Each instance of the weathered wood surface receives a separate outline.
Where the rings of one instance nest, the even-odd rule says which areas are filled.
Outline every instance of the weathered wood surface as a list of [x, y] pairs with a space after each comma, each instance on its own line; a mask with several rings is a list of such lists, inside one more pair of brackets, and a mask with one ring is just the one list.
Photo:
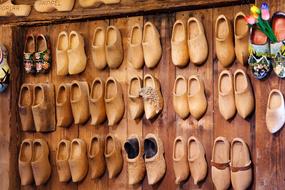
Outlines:
[[[9, 91], [0, 95], [0, 102], [4, 111], [0, 111], [1, 140], [0, 159], [0, 189], [20, 189], [17, 169], [17, 158], [20, 139], [41, 137], [46, 139], [50, 146], [53, 171], [51, 179], [47, 184], [37, 188], [33, 186], [21, 188], [25, 189], [71, 189], [75, 190], [92, 189], [175, 189], [214, 189], [211, 179], [210, 165], [208, 167], [207, 179], [197, 186], [193, 185], [193, 178], [189, 178], [186, 183], [178, 187], [174, 182], [175, 178], [172, 165], [172, 148], [175, 137], [181, 135], [187, 139], [194, 134], [204, 145], [208, 164], [210, 163], [213, 140], [218, 136], [226, 136], [230, 142], [234, 137], [242, 137], [248, 144], [251, 152], [254, 169], [254, 181], [251, 189], [266, 190], [284, 189], [284, 153], [283, 149], [284, 129], [275, 135], [271, 135], [266, 128], [265, 119], [267, 96], [272, 88], [285, 89], [282, 80], [277, 78], [273, 73], [266, 81], [258, 81], [253, 78], [249, 70], [236, 61], [229, 69], [233, 73], [238, 68], [245, 69], [250, 77], [255, 92], [256, 104], [255, 112], [247, 120], [243, 120], [238, 114], [229, 122], [225, 121], [219, 113], [218, 104], [218, 94], [217, 87], [219, 74], [223, 69], [219, 64], [215, 55], [215, 21], [219, 14], [225, 14], [232, 22], [236, 13], [240, 11], [249, 12], [249, 5], [224, 7], [195, 10], [190, 10], [174, 13], [101, 20], [48, 25], [13, 28], [5, 27], [0, 27], [0, 39], [9, 49], [12, 74], [12, 82]], [[82, 127], [74, 125], [67, 129], [57, 128], [56, 132], [45, 134], [19, 132], [19, 119], [17, 115], [17, 103], [19, 88], [19, 81], [36, 83], [48, 81], [53, 82], [56, 88], [63, 82], [70, 82], [74, 80], [85, 80], [91, 85], [92, 80], [99, 76], [106, 80], [108, 76], [113, 76], [119, 81], [123, 87], [126, 111], [122, 121], [117, 126], [109, 127], [105, 123], [98, 127], [90, 125], [90, 121]], [[152, 187], [147, 184], [146, 177], [141, 185], [133, 186], [127, 185], [127, 164], [125, 161], [123, 172], [116, 178], [109, 181], [107, 173], [99, 180], [91, 180], [89, 175], [80, 184], [68, 183], [59, 183], [55, 165], [55, 157], [57, 142], [63, 138], [72, 139], [78, 137], [84, 139], [88, 145], [92, 134], [105, 135], [110, 132], [117, 134], [122, 143], [126, 137], [134, 133], [139, 135], [143, 138], [147, 133], [155, 133], [159, 135], [164, 143], [167, 166], [167, 173], [160, 183]], [[23, 70], [19, 69], [21, 64], [17, 57], [21, 57], [23, 42], [22, 34], [39, 33], [45, 33], [49, 34], [52, 46], [52, 53], [54, 58], [57, 36], [62, 29], [68, 32], [72, 30], [78, 30], [85, 38], [85, 47], [88, 58], [87, 68], [82, 74], [74, 76], [60, 77], [56, 75], [55, 58], [53, 62], [52, 71], [46, 75], [30, 76], [23, 74]], [[209, 47], [209, 56], [207, 62], [198, 68], [191, 63], [187, 67], [180, 69], [173, 66], [170, 53], [170, 42], [173, 24], [177, 18], [186, 20], [191, 16], [196, 16], [201, 18], [204, 25]], [[144, 118], [139, 121], [134, 121], [129, 118], [127, 108], [128, 101], [127, 96], [128, 81], [135, 73], [143, 77], [146, 73], [151, 73], [159, 79], [164, 97], [164, 110], [155, 120], [149, 121]], [[127, 41], [132, 25], [136, 23], [143, 25], [146, 21], [152, 21], [157, 27], [160, 32], [163, 49], [163, 56], [158, 66], [154, 69], [135, 70], [126, 63]], [[173, 110], [172, 99], [172, 93], [175, 77], [180, 74], [187, 78], [193, 74], [198, 74], [204, 79], [208, 104], [208, 108], [204, 117], [198, 122], [191, 116], [184, 121], [178, 118]], [[121, 30], [125, 53], [123, 64], [116, 70], [110, 70], [98, 71], [93, 64], [91, 54], [91, 42], [94, 30], [98, 25], [115, 25]], [[284, 10], [284, 0], [270, 2], [273, 11]], [[11, 39], [15, 40], [12, 44]]]
[[[15, 18], [17, 17], [5, 18], [0, 18], [0, 23], [23, 22], [38, 21], [40, 24], [42, 21], [57, 22], [61, 22], [64, 20], [69, 20], [87, 18], [96, 18], [110, 16], [120, 16], [132, 14], [134, 15], [143, 14], [151, 12], [158, 12], [156, 11], [165, 12], [169, 12], [170, 7], [172, 11], [177, 10], [202, 8], [229, 5], [236, 5], [246, 3], [253, 2], [253, 0], [243, 1], [245, 0], [210, 0], [212, 1], [204, 0], [190, 0], [186, 1], [176, 0], [122, 0], [119, 4], [109, 5], [103, 5], [97, 8], [89, 8], [85, 9], [81, 8], [77, 0], [75, 4], [74, 9], [70, 12], [56, 12], [48, 13], [39, 13], [33, 8], [29, 17]], [[26, 4], [33, 5], [36, 0], [15, 0], [15, 3], [20, 4]], [[0, 2], [4, 2], [7, 0], [1, 0]]]

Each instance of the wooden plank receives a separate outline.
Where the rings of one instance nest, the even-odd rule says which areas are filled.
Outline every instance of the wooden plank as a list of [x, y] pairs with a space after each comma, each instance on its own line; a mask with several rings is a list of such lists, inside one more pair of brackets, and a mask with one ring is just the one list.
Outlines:
[[214, 98], [212, 81], [213, 81], [212, 46], [213, 46], [212, 35], [212, 9], [205, 10], [180, 12], [176, 14], [176, 19], [181, 19], [187, 22], [188, 18], [193, 17], [193, 16], [198, 18], [202, 21], [205, 30], [208, 43], [209, 51], [208, 58], [203, 65], [198, 67], [191, 63], [185, 68], [181, 69], [177, 68], [175, 73], [178, 75], [183, 75], [187, 80], [189, 76], [196, 74], [204, 81], [205, 87], [205, 91], [207, 99], [208, 105], [207, 111], [203, 117], [198, 121], [191, 116], [187, 120], [183, 120], [177, 117], [177, 136], [181, 134], [187, 141], [190, 136], [195, 136], [203, 145], [205, 149], [208, 166], [208, 174], [206, 179], [196, 186], [193, 181], [193, 178], [190, 178], [184, 186], [185, 188], [206, 189], [211, 189], [213, 188], [211, 180], [210, 169], [211, 152], [212, 148], [213, 136], [213, 102]]
[[[153, 13], [158, 11], [163, 12], [169, 12], [169, 10], [176, 11], [188, 9], [199, 9], [207, 7], [224, 6], [244, 3], [243, 1], [237, 0], [214, 0], [210, 1], [206, 0], [192, 0], [188, 1], [174, 0], [165, 1], [147, 0], [143, 1], [139, 0], [134, 1], [132, 0], [121, 0], [120, 4], [108, 5], [104, 5], [97, 8], [92, 8], [84, 9], [80, 7], [77, 0], [73, 11], [67, 13], [63, 12], [39, 13], [33, 8], [30, 16], [26, 17], [18, 18], [13, 17], [5, 18], [0, 18], [0, 23], [10, 23], [27, 22], [34, 21], [42, 23], [42, 21], [56, 22], [60, 21], [87, 18], [97, 18], [109, 16], [120, 16], [130, 14], [138, 14]], [[18, 4], [26, 4], [33, 5], [35, 1], [27, 0], [16, 0], [15, 2]], [[246, 3], [253, 2], [255, 1], [250, 0]]]

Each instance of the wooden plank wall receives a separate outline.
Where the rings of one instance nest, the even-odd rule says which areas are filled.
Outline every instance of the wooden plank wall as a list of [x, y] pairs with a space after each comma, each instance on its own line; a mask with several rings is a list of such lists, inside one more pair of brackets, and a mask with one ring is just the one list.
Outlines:
[[[179, 10], [189, 7], [192, 9], [204, 7], [204, 8], [209, 7], [221, 6], [230, 5], [235, 5], [239, 4], [244, 3], [254, 2], [254, 0], [246, 0], [248, 1], [240, 0], [210, 0], [212, 1], [204, 0], [190, 0], [186, 1], [176, 0], [169, 0], [165, 1], [159, 0], [121, 0], [121, 2], [117, 4], [109, 5], [102, 5], [98, 7], [89, 8], [85, 8], [80, 7], [78, 0], [76, 0], [73, 11], [67, 13], [63, 12], [42, 13], [38, 13], [34, 8], [29, 17], [18, 17], [0, 18], [0, 22], [10, 23], [15, 22], [40, 21], [38, 22], [47, 21], [52, 22], [59, 21], [59, 23], [61, 19], [66, 19], [68, 20], [86, 18], [102, 17], [126, 14], [133, 14], [137, 15], [139, 13], [154, 12], [161, 11], [168, 12], [169, 9], [175, 9]], [[34, 5], [35, 0], [15, 0], [14, 2], [17, 4], [23, 4]], [[5, 0], [0, 0], [0, 3], [7, 1]]]
[[[75, 190], [92, 189], [182, 189], [214, 189], [211, 178], [209, 165], [207, 179], [197, 186], [194, 185], [191, 176], [186, 183], [178, 187], [174, 183], [174, 174], [172, 166], [172, 147], [175, 137], [181, 135], [187, 138], [194, 134], [204, 145], [208, 164], [210, 164], [213, 140], [218, 136], [224, 136], [231, 140], [236, 137], [242, 137], [248, 144], [251, 152], [254, 165], [254, 181], [251, 189], [266, 190], [284, 189], [285, 167], [284, 163], [285, 155], [283, 148], [284, 130], [272, 136], [267, 130], [265, 123], [265, 117], [267, 98], [271, 88], [277, 88], [284, 91], [285, 87], [282, 80], [277, 78], [273, 73], [266, 81], [258, 81], [253, 78], [249, 70], [236, 61], [229, 69], [232, 73], [238, 68], [245, 69], [250, 77], [255, 92], [256, 104], [255, 114], [244, 120], [237, 114], [230, 122], [225, 121], [221, 116], [218, 109], [218, 92], [217, 87], [219, 74], [223, 69], [216, 60], [214, 41], [215, 21], [219, 14], [225, 14], [232, 22], [236, 12], [243, 11], [248, 14], [249, 9], [247, 5], [205, 9], [173, 13], [131, 17], [102, 20], [27, 27], [21, 27], [21, 30], [4, 27], [0, 27], [0, 39], [8, 48], [10, 52], [14, 52], [20, 56], [18, 51], [22, 52], [23, 40], [20, 34], [32, 34], [44, 33], [49, 34], [52, 46], [53, 59], [55, 56], [55, 49], [57, 37], [60, 31], [64, 30], [68, 31], [77, 30], [84, 36], [88, 62], [86, 70], [82, 74], [74, 76], [60, 77], [56, 75], [55, 58], [53, 62], [52, 71], [46, 75], [31, 76], [22, 74], [18, 77], [20, 60], [10, 55], [10, 64], [14, 72], [12, 86], [6, 93], [0, 95], [0, 102], [5, 111], [0, 111], [0, 127], [4, 126], [0, 133], [1, 141], [0, 155], [6, 155], [0, 159], [0, 189], [19, 189], [19, 180], [17, 172], [17, 148], [15, 144], [21, 142], [16, 138], [21, 135], [21, 141], [25, 138], [45, 138], [48, 142], [51, 150], [52, 176], [47, 184], [37, 188], [33, 186], [21, 188], [25, 189], [42, 189], [46, 190], [69, 189]], [[21, 133], [17, 132], [19, 118], [16, 115], [16, 96], [19, 89], [19, 78], [24, 82], [53, 82], [57, 90], [60, 83], [75, 80], [85, 80], [90, 84], [95, 77], [99, 76], [105, 79], [109, 76], [113, 76], [121, 83], [124, 92], [125, 106], [127, 110], [127, 93], [128, 81], [135, 73], [142, 77], [149, 72], [157, 77], [160, 81], [164, 98], [164, 108], [162, 114], [154, 120], [149, 121], [144, 118], [140, 121], [134, 121], [130, 119], [127, 112], [118, 126], [108, 127], [106, 123], [98, 127], [91, 126], [89, 122], [83, 126], [72, 125], [69, 129], [58, 128], [55, 132], [46, 134], [34, 133]], [[94, 134], [106, 135], [108, 132], [117, 134], [122, 143], [128, 135], [135, 133], [143, 137], [149, 133], [155, 133], [159, 135], [164, 143], [167, 166], [167, 173], [160, 183], [152, 187], [147, 184], [147, 179], [145, 178], [142, 185], [132, 187], [127, 184], [127, 165], [124, 161], [124, 168], [121, 174], [115, 179], [109, 180], [106, 172], [100, 180], [91, 180], [89, 174], [82, 183], [76, 184], [70, 182], [66, 184], [58, 182], [55, 162], [56, 144], [63, 138], [72, 139], [78, 137], [83, 138], [88, 144], [90, 137]], [[136, 23], [143, 25], [147, 21], [152, 21], [157, 27], [160, 32], [163, 49], [163, 56], [158, 66], [154, 69], [133, 70], [127, 63], [125, 58], [119, 69], [99, 71], [93, 65], [91, 54], [91, 42], [94, 29], [98, 26], [116, 25], [120, 30], [122, 35], [126, 59], [127, 45], [127, 40], [132, 25]], [[180, 69], [173, 66], [170, 53], [170, 43], [172, 28], [176, 18], [186, 20], [191, 16], [200, 17], [205, 27], [209, 48], [209, 56], [207, 61], [203, 66], [197, 67], [190, 63], [187, 67]], [[172, 99], [172, 90], [176, 75], [182, 75], [187, 78], [193, 74], [199, 74], [205, 83], [208, 105], [208, 109], [204, 117], [198, 122], [191, 117], [184, 121], [178, 118], [173, 110]], [[285, 0], [271, 1], [270, 5], [273, 11], [284, 10]], [[12, 44], [7, 35], [18, 42]], [[12, 180], [6, 180], [8, 174]], [[13, 156], [8, 157], [7, 151]], [[10, 163], [10, 167], [6, 166]]]

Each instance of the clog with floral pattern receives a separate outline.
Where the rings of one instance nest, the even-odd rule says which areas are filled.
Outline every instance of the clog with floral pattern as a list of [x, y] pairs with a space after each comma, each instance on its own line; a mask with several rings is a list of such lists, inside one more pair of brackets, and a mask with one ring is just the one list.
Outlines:
[[0, 93], [5, 91], [7, 89], [9, 82], [10, 74], [10, 70], [7, 59], [8, 57], [8, 52], [4, 45], [3, 46], [0, 42]]
[[49, 48], [49, 44], [47, 38], [43, 35], [41, 34], [37, 36], [36, 43], [37, 47], [37, 51], [34, 58], [36, 66], [36, 72], [39, 73], [47, 73], [49, 70], [51, 66], [51, 52]]

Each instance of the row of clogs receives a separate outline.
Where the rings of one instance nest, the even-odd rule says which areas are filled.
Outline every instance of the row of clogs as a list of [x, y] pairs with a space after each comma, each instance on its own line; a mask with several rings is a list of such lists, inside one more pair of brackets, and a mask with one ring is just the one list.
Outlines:
[[241, 69], [237, 69], [234, 73], [234, 75], [232, 78], [232, 73], [228, 70], [224, 70], [220, 73], [218, 81], [218, 100], [219, 110], [221, 114], [224, 118], [226, 120], [232, 119], [237, 111], [240, 116], [245, 119], [247, 117], [254, 111], [255, 103], [254, 99], [254, 95], [250, 80], [245, 72]]
[[29, 139], [25, 139], [22, 143], [20, 149], [18, 161], [19, 175], [20, 173], [21, 183], [23, 185], [28, 185], [34, 182], [38, 186], [43, 184], [47, 182], [51, 174], [51, 166], [49, 160], [49, 148], [47, 142], [43, 139], [34, 139], [36, 140]]
[[175, 66], [182, 67], [186, 66], [189, 62], [189, 58], [194, 65], [200, 65], [204, 63], [207, 59], [208, 55], [208, 45], [203, 25], [200, 19], [194, 17], [190, 17], [187, 22], [187, 27], [183, 20], [177, 20], [174, 25], [172, 30], [171, 47], [171, 53], [172, 61]]
[[232, 183], [233, 189], [240, 190], [244, 190], [248, 189], [251, 184], [252, 180], [253, 171], [252, 170], [252, 164], [250, 156], [250, 152], [248, 147], [244, 140], [239, 138], [232, 139], [231, 145], [225, 137], [217, 137], [214, 142], [212, 153], [212, 158], [211, 163], [212, 167], [211, 169], [213, 182], [216, 189], [220, 190], [229, 188]]
[[26, 73], [30, 74], [41, 73], [47, 73], [50, 69], [52, 60], [51, 57], [50, 43], [48, 37], [42, 34], [37, 35], [36, 38], [33, 34], [29, 34], [26, 38], [24, 50], [23, 61], [24, 68]]
[[224, 15], [220, 15], [216, 20], [215, 29], [215, 44], [216, 54], [220, 64], [224, 67], [230, 66], [234, 62], [235, 56], [242, 65], [246, 65], [249, 54], [248, 50], [249, 28], [247, 23], [245, 19], [245, 13], [240, 12], [235, 15], [234, 20], [234, 35], [233, 32], [232, 25], [230, 20]]
[[53, 84], [45, 83], [40, 83], [35, 85], [31, 84], [23, 84], [21, 88], [18, 103], [19, 113], [21, 121], [22, 131], [26, 131], [49, 132], [54, 131], [56, 123], [55, 117], [54, 86]]
[[191, 114], [195, 119], [199, 120], [205, 113], [207, 109], [207, 105], [208, 105], [205, 93], [205, 89], [203, 80], [197, 75], [193, 75], [189, 77], [188, 82], [183, 76], [179, 75], [176, 79], [174, 84], [173, 93], [173, 104], [175, 112], [183, 119], [185, 119]]
[[84, 39], [82, 35], [75, 31], [71, 31], [69, 35], [66, 31], [63, 31], [59, 33], [57, 42], [56, 51], [57, 73], [57, 75], [62, 76], [70, 74], [71, 75], [78, 74], [84, 71], [86, 67], [87, 62], [87, 58], [84, 47]]
[[174, 140], [173, 149], [173, 165], [175, 177], [175, 182], [176, 184], [180, 184], [186, 181], [191, 173], [192, 178], [193, 176], [194, 184], [197, 184], [196, 185], [206, 177], [207, 173], [207, 163], [205, 155], [205, 150], [203, 146], [199, 140], [193, 136], [190, 137], [187, 142], [185, 140], [181, 135]]
[[[63, 12], [67, 12], [72, 11], [73, 8], [76, 0], [36, 0], [34, 4], [34, 7], [37, 12], [41, 12], [44, 13], [56, 11]], [[29, 16], [30, 12], [31, 12], [32, 6], [30, 5], [23, 5], [25, 4], [15, 5], [11, 0], [7, 0], [7, 1], [1, 4], [0, 5], [0, 10], [4, 10], [0, 12], [0, 16], [10, 16], [11, 14], [17, 16]], [[97, 7], [103, 4], [109, 5], [114, 4], [116, 4], [120, 2], [120, 0], [79, 0], [79, 5], [84, 8], [93, 7]]]

